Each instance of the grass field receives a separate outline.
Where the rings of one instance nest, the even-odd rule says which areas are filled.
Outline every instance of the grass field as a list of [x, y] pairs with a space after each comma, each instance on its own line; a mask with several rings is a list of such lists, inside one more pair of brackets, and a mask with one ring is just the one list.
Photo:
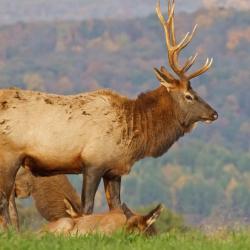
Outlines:
[[0, 249], [3, 250], [47, 250], [51, 249], [56, 250], [65, 250], [82, 249], [86, 250], [107, 249], [121, 250], [125, 249], [136, 250], [143, 249], [147, 250], [148, 249], [152, 250], [157, 249], [182, 250], [245, 250], [250, 249], [250, 231], [232, 232], [221, 231], [207, 236], [204, 234], [199, 232], [177, 233], [172, 232], [149, 238], [133, 235], [126, 235], [121, 232], [109, 237], [99, 235], [95, 235], [80, 237], [57, 237], [50, 235], [38, 236], [33, 233], [28, 232], [20, 234], [16, 234], [12, 232], [0, 234]]

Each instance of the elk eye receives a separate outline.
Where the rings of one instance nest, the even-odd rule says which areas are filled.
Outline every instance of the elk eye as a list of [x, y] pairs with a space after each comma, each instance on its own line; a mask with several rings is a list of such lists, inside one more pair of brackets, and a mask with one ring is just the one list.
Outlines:
[[185, 97], [188, 101], [192, 101], [193, 99], [193, 97], [191, 95], [187, 94], [186, 93]]

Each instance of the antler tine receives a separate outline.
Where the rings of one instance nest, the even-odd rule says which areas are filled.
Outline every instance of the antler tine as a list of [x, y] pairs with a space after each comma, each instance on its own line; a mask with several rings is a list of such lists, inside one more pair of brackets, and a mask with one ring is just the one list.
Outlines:
[[174, 25], [174, 14], [175, 0], [169, 0], [168, 5], [168, 10], [169, 22], [171, 29], [171, 38], [173, 45], [176, 45], [176, 39]]
[[186, 78], [189, 79], [189, 80], [202, 74], [208, 70], [212, 65], [213, 61], [213, 58], [209, 59], [208, 57], [205, 63], [202, 68], [193, 73]]
[[197, 53], [193, 56], [189, 57], [184, 65], [184, 68], [183, 66], [182, 72], [183, 74], [189, 70], [196, 60], [197, 59], [198, 53]]
[[169, 0], [168, 3], [168, 14], [170, 14], [172, 9], [173, 4], [175, 4], [175, 1], [173, 0]]
[[170, 79], [170, 81], [174, 81], [175, 79], [173, 75], [167, 71], [167, 69], [163, 66], [161, 66], [160, 70], [166, 77]]
[[191, 33], [187, 32], [186, 34], [179, 44], [176, 46], [175, 51], [178, 55], [179, 53], [183, 48], [187, 46], [187, 44], [191, 41], [190, 38], [192, 36], [188, 35]]
[[[178, 58], [181, 51], [182, 50], [190, 43], [193, 37], [198, 26], [197, 24], [196, 24], [193, 29], [191, 34], [188, 32], [179, 44], [177, 48], [176, 49], [176, 53], [174, 54], [175, 58], [175, 61], [178, 62]], [[184, 65], [180, 70], [180, 76], [183, 77], [184, 77], [184, 73], [191, 67], [196, 59], [197, 55], [195, 54], [194, 56], [189, 58]], [[190, 64], [191, 62], [191, 66]]]
[[[170, 48], [172, 47], [170, 42], [170, 38], [167, 25], [169, 22], [169, 18], [168, 21], [166, 21], [161, 11], [160, 5], [160, 1], [158, 1], [157, 4], [156, 8], [156, 12], [161, 23], [164, 29], [165, 33], [167, 47]], [[171, 13], [173, 12], [173, 8], [172, 7]]]
[[198, 26], [197, 24], [196, 24], [193, 29], [190, 35], [190, 32], [187, 32], [187, 33], [180, 43], [179, 44], [178, 48], [175, 50], [178, 50], [178, 53], [186, 47], [191, 41], [195, 33]]

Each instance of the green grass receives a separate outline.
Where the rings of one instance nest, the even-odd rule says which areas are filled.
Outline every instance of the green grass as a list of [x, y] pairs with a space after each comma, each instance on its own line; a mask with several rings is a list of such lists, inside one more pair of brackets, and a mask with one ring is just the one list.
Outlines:
[[226, 250], [245, 250], [250, 249], [250, 231], [234, 232], [228, 232], [222, 231], [209, 236], [207, 236], [199, 232], [177, 233], [172, 232], [149, 238], [133, 235], [126, 235], [121, 232], [109, 237], [107, 236], [95, 235], [80, 237], [56, 237], [51, 235], [39, 236], [32, 233], [25, 232], [27, 233], [16, 234], [12, 232], [0, 234], [0, 249], [3, 250], [30, 250], [47, 250], [51, 249], [55, 250], [74, 249], [94, 250], [99, 249], [108, 249], [121, 250], [125, 249], [136, 250], [142, 249], [149, 250], [159, 249], [180, 250], [219, 250], [217, 249]]

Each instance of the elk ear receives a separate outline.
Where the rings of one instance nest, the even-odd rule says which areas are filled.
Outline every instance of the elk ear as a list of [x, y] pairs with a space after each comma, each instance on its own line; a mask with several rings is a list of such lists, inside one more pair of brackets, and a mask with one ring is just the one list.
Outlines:
[[134, 214], [128, 207], [124, 202], [122, 205], [122, 209], [127, 219], [130, 219], [133, 215], [134, 217]]
[[160, 70], [156, 68], [154, 68], [154, 71], [157, 78], [160, 82], [162, 85], [166, 87], [169, 92], [170, 90], [175, 88], [175, 85], [176, 81], [171, 74], [167, 72], [167, 70], [163, 67], [162, 66]]
[[158, 218], [163, 210], [163, 208], [164, 208], [162, 204], [159, 204], [158, 206], [151, 211], [145, 216], [144, 215], [144, 219], [148, 227], [152, 225]]
[[73, 218], [77, 217], [78, 215], [78, 214], [72, 205], [70, 201], [66, 198], [64, 198], [65, 210], [68, 215]]

